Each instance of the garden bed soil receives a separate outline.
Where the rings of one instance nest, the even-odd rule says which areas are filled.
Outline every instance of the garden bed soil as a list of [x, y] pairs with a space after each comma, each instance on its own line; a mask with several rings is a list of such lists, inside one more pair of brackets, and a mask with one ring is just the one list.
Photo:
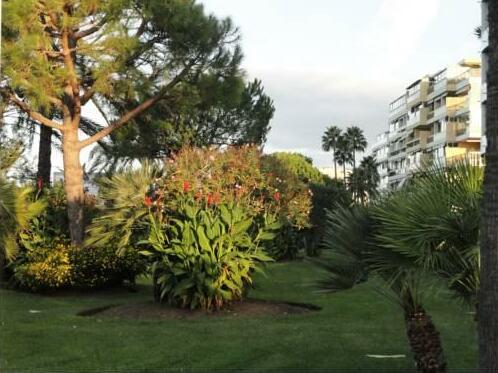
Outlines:
[[212, 317], [227, 316], [235, 317], [244, 316], [258, 316], [262, 315], [279, 316], [283, 316], [293, 314], [302, 314], [321, 310], [321, 307], [310, 304], [287, 302], [277, 302], [252, 299], [248, 299], [243, 301], [233, 302], [228, 309], [217, 311], [208, 312], [201, 310], [194, 310], [171, 307], [167, 305], [150, 302], [129, 304], [125, 305], [111, 305], [82, 311], [77, 314], [80, 316], [91, 316], [141, 320], [142, 319], [167, 319], [190, 318]]

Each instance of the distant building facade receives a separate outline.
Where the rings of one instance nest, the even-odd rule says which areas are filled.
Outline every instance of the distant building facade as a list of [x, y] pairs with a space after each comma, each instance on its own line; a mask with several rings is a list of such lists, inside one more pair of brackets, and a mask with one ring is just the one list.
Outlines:
[[474, 157], [480, 162], [480, 151], [482, 120], [481, 103], [481, 62], [477, 59], [466, 59], [455, 65], [450, 66], [430, 75], [425, 76], [409, 85], [403, 94], [390, 103], [388, 129], [377, 136], [372, 152], [377, 159], [381, 189], [394, 188], [403, 183], [407, 176], [424, 165], [435, 163], [444, 164], [467, 157]]

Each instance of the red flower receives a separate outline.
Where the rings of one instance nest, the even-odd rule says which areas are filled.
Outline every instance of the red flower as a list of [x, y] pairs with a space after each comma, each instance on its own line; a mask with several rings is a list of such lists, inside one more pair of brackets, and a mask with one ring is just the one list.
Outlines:
[[39, 178], [38, 176], [37, 182], [37, 186], [38, 190], [41, 190], [43, 187], [43, 180], [41, 176]]
[[153, 205], [153, 200], [150, 196], [146, 196], [144, 200], [144, 204], [148, 207], [149, 207]]
[[275, 192], [273, 197], [275, 201], [279, 202], [281, 200], [281, 196], [280, 192], [276, 191], [278, 192]]
[[188, 181], [184, 181], [183, 184], [183, 191], [186, 193], [190, 191], [191, 186], [189, 182]]
[[209, 193], [207, 197], [207, 204], [209, 207], [212, 203], [213, 205], [213, 197], [211, 193]]

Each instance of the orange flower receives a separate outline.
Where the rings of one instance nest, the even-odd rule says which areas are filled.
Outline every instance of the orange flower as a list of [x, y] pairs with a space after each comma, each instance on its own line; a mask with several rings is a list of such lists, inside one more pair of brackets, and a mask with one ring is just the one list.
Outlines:
[[209, 207], [212, 203], [213, 205], [213, 196], [210, 192], [207, 196], [207, 204]]
[[190, 191], [191, 186], [189, 182], [188, 181], [184, 181], [183, 184], [183, 191], [186, 193]]
[[144, 200], [144, 204], [148, 207], [152, 206], [153, 205], [153, 201], [151, 197], [150, 196], [146, 196]]

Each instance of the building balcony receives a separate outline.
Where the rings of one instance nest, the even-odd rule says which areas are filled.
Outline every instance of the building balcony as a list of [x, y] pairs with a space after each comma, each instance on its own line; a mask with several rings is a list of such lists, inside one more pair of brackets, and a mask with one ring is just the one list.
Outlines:
[[397, 118], [405, 114], [406, 114], [407, 110], [406, 100], [406, 96], [403, 96], [391, 104], [391, 107], [389, 115], [390, 118]]
[[452, 92], [456, 91], [456, 83], [454, 80], [445, 78], [438, 82], [434, 83], [432, 83], [429, 87], [427, 101], [429, 101], [434, 98], [446, 92]]
[[446, 164], [451, 165], [451, 164], [455, 164], [461, 162], [466, 162], [474, 166], [483, 167], [484, 165], [483, 159], [481, 153], [476, 151], [470, 151], [462, 154], [449, 157], [446, 158]]
[[459, 104], [452, 107], [451, 109], [454, 110], [454, 114], [455, 116], [459, 116], [468, 113], [470, 110], [470, 101], [468, 97], [465, 101]]
[[460, 93], [467, 91], [470, 87], [470, 79], [471, 75], [470, 70], [459, 75], [455, 78], [455, 89], [457, 94]]
[[416, 113], [418, 114], [413, 114], [409, 116], [407, 123], [407, 129], [412, 129], [422, 127], [427, 125], [427, 121], [429, 112], [429, 108], [422, 108]]
[[442, 105], [442, 106], [433, 110], [428, 113], [427, 118], [427, 122], [430, 123], [443, 118], [448, 114], [447, 106], [446, 105]]
[[408, 97], [407, 98], [407, 107], [410, 107], [415, 105], [421, 102], [422, 100], [422, 94], [421, 89], [419, 89], [406, 96]]

